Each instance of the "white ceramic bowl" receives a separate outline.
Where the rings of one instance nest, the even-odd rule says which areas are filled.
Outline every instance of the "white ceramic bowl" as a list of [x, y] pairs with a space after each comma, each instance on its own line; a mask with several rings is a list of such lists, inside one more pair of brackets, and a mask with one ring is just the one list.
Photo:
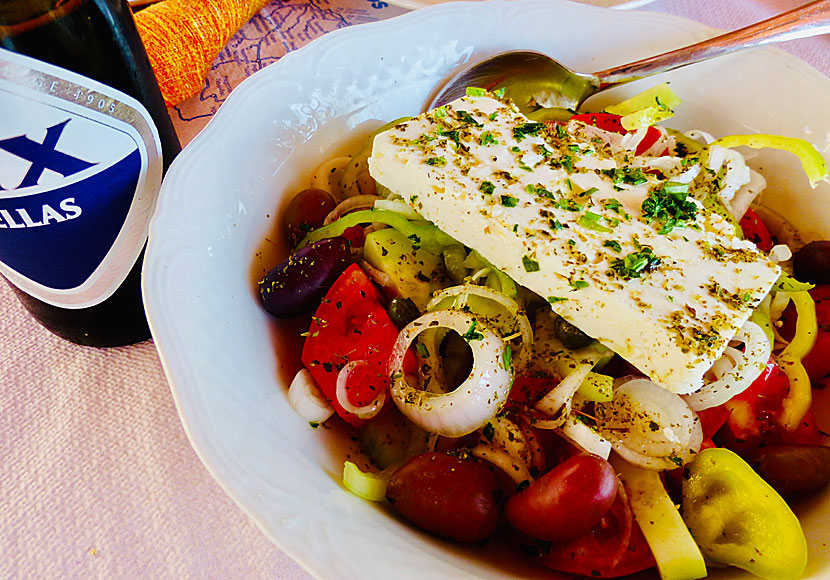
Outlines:
[[[329, 579], [550, 578], [548, 572], [513, 562], [503, 554], [479, 555], [478, 550], [448, 545], [398, 522], [382, 506], [361, 500], [342, 489], [339, 480], [346, 448], [334, 429], [313, 430], [290, 408], [285, 395], [287, 382], [298, 367], [299, 327], [278, 333], [275, 322], [259, 306], [254, 281], [287, 250], [262, 240], [281, 239], [276, 224], [290, 194], [304, 187], [315, 164], [357, 142], [356, 138], [382, 121], [416, 113], [435, 84], [469, 61], [503, 49], [524, 48], [546, 52], [578, 70], [598, 70], [696, 41], [715, 32], [698, 24], [659, 14], [614, 11], [554, 0], [446, 4], [417, 11], [392, 20], [335, 31], [260, 71], [238, 87], [205, 129], [178, 157], [165, 179], [150, 237], [144, 272], [144, 289], [152, 330], [184, 427], [199, 456], [224, 489], [276, 544], [317, 577]], [[750, 131], [805, 137], [827, 154], [830, 149], [830, 80], [786, 53], [762, 48], [683, 69], [665, 76], [684, 101], [671, 125], [679, 129], [702, 128], [718, 135]], [[812, 237], [830, 238], [828, 183], [811, 191], [795, 157], [763, 150], [753, 161], [770, 181], [764, 200]], [[798, 507], [813, 555], [806, 576], [813, 580], [830, 578], [830, 562], [824, 549], [830, 537], [830, 499], [826, 494]], [[588, 103], [596, 107], [644, 89], [643, 81]], [[749, 578], [739, 570], [713, 570], [712, 578]]]

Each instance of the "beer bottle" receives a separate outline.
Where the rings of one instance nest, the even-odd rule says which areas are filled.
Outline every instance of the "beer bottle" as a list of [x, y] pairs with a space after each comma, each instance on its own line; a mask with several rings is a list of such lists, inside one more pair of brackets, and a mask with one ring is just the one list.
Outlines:
[[142, 258], [162, 174], [181, 148], [126, 0], [17, 0], [0, 2], [0, 271], [36, 320], [57, 335], [78, 344], [104, 347], [135, 343], [150, 336], [141, 298], [140, 281]]

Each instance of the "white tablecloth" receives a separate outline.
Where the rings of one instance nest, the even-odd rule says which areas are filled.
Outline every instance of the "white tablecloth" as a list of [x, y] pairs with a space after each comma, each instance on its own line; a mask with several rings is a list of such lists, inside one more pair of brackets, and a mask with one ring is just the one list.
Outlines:
[[[7, 287], [0, 282], [0, 472], [0, 579], [153, 579], [215, 578], [223, 580], [273, 578], [306, 580], [310, 576], [266, 539], [214, 482], [192, 450], [180, 424], [152, 341], [111, 351], [82, 348], [61, 341], [33, 323]], [[641, 9], [678, 14], [725, 30], [748, 24], [801, 3], [791, 0], [659, 0]], [[830, 36], [816, 39], [795, 41], [783, 47], [830, 75]], [[380, 14], [388, 17], [400, 12], [390, 8]]]

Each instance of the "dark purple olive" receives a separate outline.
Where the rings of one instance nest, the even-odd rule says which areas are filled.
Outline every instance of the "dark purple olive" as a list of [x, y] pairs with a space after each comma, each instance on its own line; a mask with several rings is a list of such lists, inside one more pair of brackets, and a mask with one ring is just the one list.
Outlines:
[[327, 290], [350, 263], [350, 244], [344, 237], [334, 237], [315, 242], [293, 253], [289, 258], [267, 273], [259, 283], [260, 298], [265, 309], [274, 316], [282, 318], [294, 317], [312, 312], [319, 305]]
[[329, 193], [320, 189], [311, 188], [300, 191], [292, 198], [285, 210], [282, 221], [284, 232], [292, 246], [296, 246], [309, 232], [320, 227], [329, 213], [335, 208], [336, 202]]
[[818, 491], [830, 483], [830, 447], [818, 445], [781, 444], [761, 448], [749, 458], [749, 463], [766, 482], [785, 498], [792, 498], [809, 495]]
[[796, 252], [793, 261], [794, 275], [798, 280], [815, 284], [830, 284], [830, 241], [824, 240], [811, 242]]

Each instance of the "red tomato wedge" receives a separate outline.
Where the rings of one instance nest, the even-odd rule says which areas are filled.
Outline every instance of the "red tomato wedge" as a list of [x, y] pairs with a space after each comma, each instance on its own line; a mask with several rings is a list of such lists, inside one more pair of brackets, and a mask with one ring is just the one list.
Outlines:
[[[622, 126], [622, 116], [608, 113], [590, 113], [576, 115], [571, 118], [596, 127], [603, 130], [625, 135], [629, 132]], [[655, 144], [660, 138], [662, 134], [658, 129], [652, 126], [648, 128], [646, 134], [637, 146], [635, 153], [641, 155]]]
[[367, 405], [375, 399], [380, 391], [389, 390], [387, 360], [399, 332], [388, 316], [381, 293], [362, 269], [354, 263], [346, 269], [331, 287], [313, 317], [303, 348], [301, 360], [334, 408], [337, 414], [353, 426], [359, 426], [366, 422], [347, 410], [337, 401], [336, 386], [339, 372], [348, 363], [354, 361], [365, 361], [369, 364], [358, 366], [350, 375], [346, 388], [349, 401], [352, 405], [360, 407]]
[[652, 554], [639, 527], [633, 519], [624, 494], [618, 493], [611, 509], [590, 532], [568, 542], [551, 544], [542, 548], [539, 562], [546, 567], [557, 571], [580, 575], [589, 578], [615, 578], [640, 572], [656, 565]]
[[772, 236], [764, 223], [752, 209], [747, 209], [744, 215], [739, 222], [742, 231], [745, 239], [753, 241], [760, 251], [769, 252], [774, 245]]

